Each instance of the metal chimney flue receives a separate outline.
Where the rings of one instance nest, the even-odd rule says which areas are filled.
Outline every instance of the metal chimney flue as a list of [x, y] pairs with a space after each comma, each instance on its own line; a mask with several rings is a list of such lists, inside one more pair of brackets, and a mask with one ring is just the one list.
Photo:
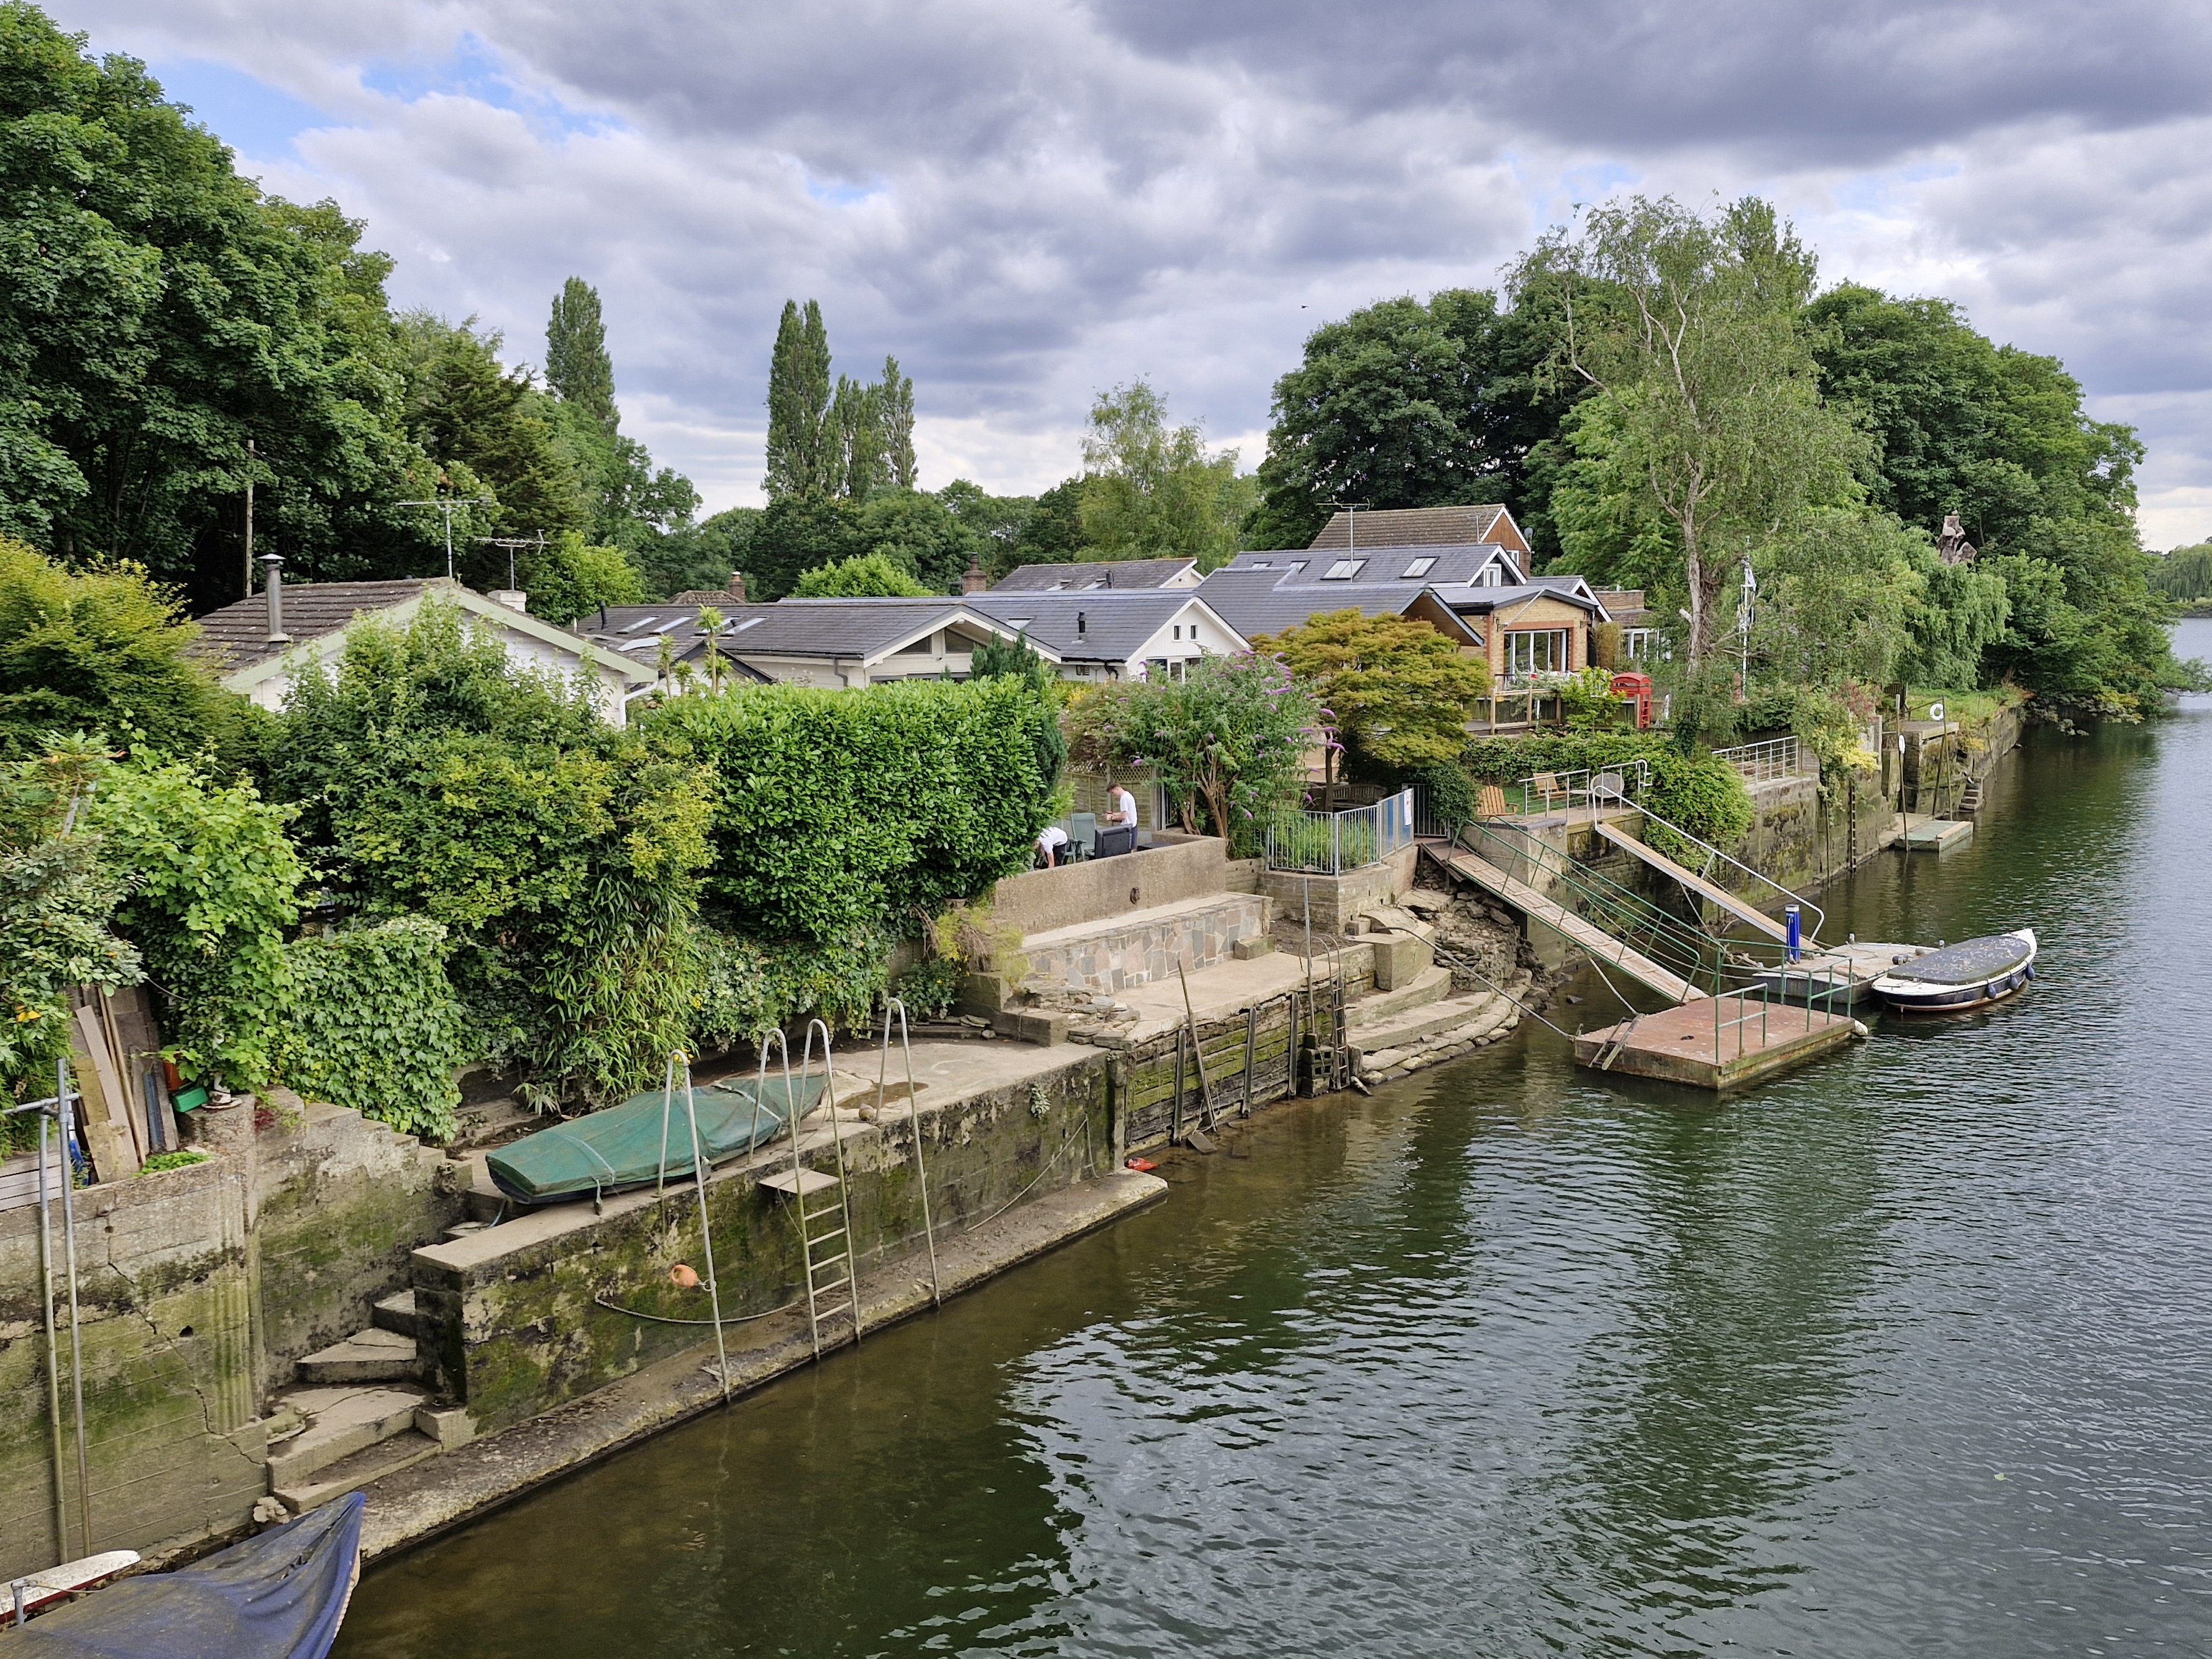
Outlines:
[[289, 642], [290, 637], [284, 629], [283, 613], [282, 556], [273, 554], [261, 556], [259, 562], [264, 568], [267, 625], [267, 642], [273, 644]]

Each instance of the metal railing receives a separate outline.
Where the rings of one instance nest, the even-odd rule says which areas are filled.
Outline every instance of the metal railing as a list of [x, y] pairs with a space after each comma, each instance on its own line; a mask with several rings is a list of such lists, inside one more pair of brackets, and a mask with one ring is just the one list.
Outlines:
[[1803, 756], [1798, 738], [1795, 735], [1712, 751], [1712, 757], [1731, 766], [1748, 782], [1759, 782], [1800, 775], [1803, 771]]
[[1275, 871], [1334, 875], [1380, 862], [1414, 842], [1414, 793], [1410, 787], [1376, 803], [1333, 813], [1292, 811], [1281, 814], [1267, 829], [1265, 852], [1267, 868]]
[[1577, 805], [1590, 805], [1608, 801], [1623, 802], [1649, 787], [1650, 763], [1636, 760], [1601, 768], [1584, 768], [1533, 774], [1519, 781], [1525, 809], [1534, 811], [1539, 800], [1545, 813], [1561, 807], [1570, 811]]

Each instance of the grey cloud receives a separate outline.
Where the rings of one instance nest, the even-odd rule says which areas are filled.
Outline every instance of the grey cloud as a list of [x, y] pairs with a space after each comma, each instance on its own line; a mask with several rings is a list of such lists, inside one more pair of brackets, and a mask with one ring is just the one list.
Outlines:
[[[60, 15], [108, 46], [232, 62], [343, 118], [270, 170], [276, 188], [339, 197], [400, 260], [398, 295], [503, 325], [515, 349], [535, 350], [549, 295], [573, 270], [605, 291], [624, 394], [653, 409], [671, 459], [710, 477], [754, 477], [769, 340], [786, 295], [823, 299], [842, 369], [866, 370], [895, 350], [919, 382], [923, 421], [960, 421], [963, 453], [1006, 457], [988, 483], [1036, 487], [1040, 453], [1075, 460], [1074, 434], [1091, 392], [1142, 372], [1220, 434], [1263, 428], [1270, 388], [1312, 325], [1382, 295], [1489, 281], [1547, 216], [1610, 178], [1698, 200], [1757, 188], [1793, 208], [1828, 274], [1960, 298], [1979, 327], [2066, 360], [2094, 392], [2142, 410], [2155, 452], [2147, 478], [2201, 471], [2212, 356], [2195, 325], [2208, 300], [2203, 149], [2212, 12], [2177, 4], [1754, 3], [1589, 0], [1571, 9], [1421, 0], [1355, 10], [1312, 1], [817, 0], [771, 6], [664, 0], [614, 9], [532, 0], [58, 0]], [[459, 95], [402, 103], [369, 91], [362, 72], [377, 61], [444, 62], [466, 34], [502, 58], [520, 83], [621, 125], [565, 137]]]

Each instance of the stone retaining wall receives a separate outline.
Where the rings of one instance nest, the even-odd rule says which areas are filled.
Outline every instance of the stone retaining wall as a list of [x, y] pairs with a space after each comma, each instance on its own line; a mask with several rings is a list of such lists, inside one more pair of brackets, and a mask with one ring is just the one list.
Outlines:
[[1026, 983], [1112, 993], [1173, 976], [1179, 963], [1186, 972], [1196, 972], [1231, 957], [1237, 942], [1257, 938], [1267, 932], [1267, 899], [1258, 895], [1215, 893], [1205, 902], [1194, 902], [1178, 914], [1154, 914], [1128, 927], [1089, 929], [1073, 939], [1025, 941]]
[[[185, 1122], [213, 1158], [197, 1166], [93, 1186], [76, 1194], [93, 1538], [78, 1536], [65, 1297], [59, 1297], [68, 1556], [121, 1547], [155, 1556], [243, 1526], [267, 1486], [262, 1399], [302, 1352], [368, 1324], [371, 1300], [404, 1284], [407, 1255], [458, 1220], [461, 1200], [438, 1181], [442, 1156], [347, 1110], [323, 1106], [256, 1131], [251, 1103], [228, 1112], [193, 1114]], [[39, 1212], [31, 1206], [0, 1214], [0, 1580], [53, 1564], [57, 1553], [38, 1264]], [[58, 1203], [52, 1223], [60, 1291]]]

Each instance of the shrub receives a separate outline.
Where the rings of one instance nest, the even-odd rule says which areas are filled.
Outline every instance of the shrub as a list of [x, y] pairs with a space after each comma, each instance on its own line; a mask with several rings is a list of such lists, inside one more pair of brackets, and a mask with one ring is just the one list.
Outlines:
[[951, 1010], [957, 997], [962, 975], [959, 963], [939, 957], [916, 964], [901, 975], [891, 988], [903, 1003], [910, 1018], [915, 1019], [941, 1018]]
[[888, 934], [915, 913], [930, 914], [1030, 865], [1055, 782], [1040, 767], [1040, 728], [1052, 711], [1021, 679], [997, 678], [973, 683], [911, 681], [842, 692], [777, 684], [674, 699], [647, 717], [646, 731], [694, 756], [708, 770], [714, 859], [708, 885], [718, 922], [757, 938], [834, 943], [863, 930]]
[[118, 913], [119, 927], [142, 947], [151, 977], [166, 994], [165, 1030], [178, 1063], [191, 1074], [218, 1073], [233, 1085], [256, 1087], [270, 1075], [273, 1047], [287, 1000], [289, 972], [283, 940], [298, 918], [297, 891], [307, 870], [285, 833], [290, 809], [262, 801], [252, 787], [213, 785], [191, 765], [170, 764], [113, 769], [94, 797], [87, 821], [103, 837], [102, 856], [133, 878], [133, 889]]
[[933, 591], [915, 579], [908, 570], [884, 552], [871, 552], [820, 566], [801, 574], [792, 595], [798, 598], [881, 597], [932, 597]]
[[526, 1091], [534, 1101], [617, 1099], [658, 1078], [667, 1053], [687, 1042], [702, 973], [694, 929], [707, 842], [708, 781], [696, 766], [635, 732], [613, 732], [597, 719], [585, 688], [518, 669], [489, 634], [469, 627], [450, 608], [428, 605], [404, 629], [357, 623], [335, 672], [301, 676], [287, 709], [288, 739], [276, 781], [301, 806], [304, 837], [322, 854], [333, 884], [370, 917], [422, 914], [452, 930], [452, 975], [488, 1059], [526, 1062]]
[[171, 592], [155, 584], [134, 564], [117, 564], [73, 574], [24, 544], [0, 536], [0, 758], [28, 758], [44, 752], [52, 736], [104, 732], [118, 746], [128, 742], [173, 759], [213, 745], [229, 754], [246, 720], [245, 701], [222, 689], [207, 669], [184, 655], [196, 632]]
[[288, 943], [289, 993], [273, 1067], [301, 1096], [353, 1109], [403, 1132], [440, 1141], [451, 1139], [459, 1094], [453, 1073], [470, 1054], [462, 1010], [447, 974], [447, 929], [426, 917], [409, 916]]
[[694, 1025], [701, 1043], [720, 1048], [757, 1042], [770, 1030], [786, 1029], [818, 1015], [835, 1030], [855, 1029], [867, 1022], [885, 985], [888, 943], [881, 934], [862, 928], [829, 944], [768, 944], [715, 930], [702, 929], [702, 939], [704, 973]]
[[[1509, 785], [1537, 773], [1605, 769], [1639, 760], [1649, 763], [1651, 781], [1642, 800], [1651, 811], [1705, 842], [1725, 848], [1741, 838], [1751, 826], [1753, 811], [1747, 790], [1735, 769], [1707, 755], [1685, 756], [1665, 737], [1646, 732], [1569, 732], [1476, 739], [1462, 753], [1462, 765], [1478, 781]], [[1653, 842], [1671, 852], [1686, 851], [1680, 843], [1663, 845], [1663, 831]]]

